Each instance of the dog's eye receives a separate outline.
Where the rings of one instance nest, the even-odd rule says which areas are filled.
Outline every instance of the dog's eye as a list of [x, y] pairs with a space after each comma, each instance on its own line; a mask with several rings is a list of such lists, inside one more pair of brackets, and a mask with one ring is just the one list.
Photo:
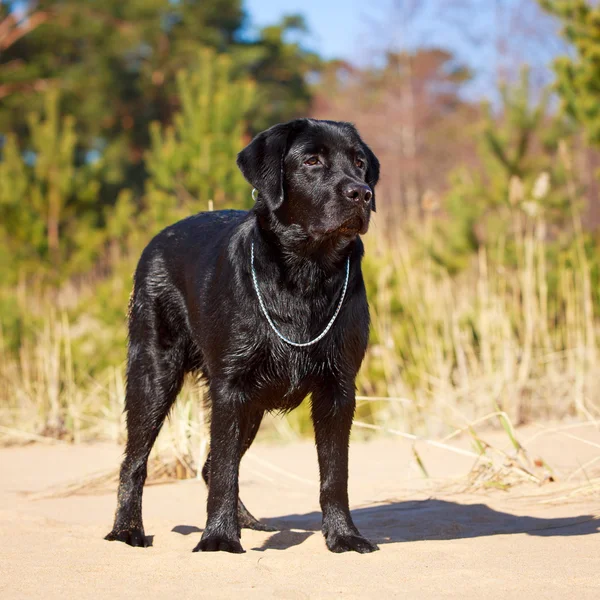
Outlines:
[[360, 159], [356, 159], [355, 161], [355, 165], [359, 168], [361, 169], [364, 168], [364, 161]]
[[304, 162], [304, 164], [310, 166], [314, 166], [321, 163], [318, 157], [314, 156], [312, 156]]

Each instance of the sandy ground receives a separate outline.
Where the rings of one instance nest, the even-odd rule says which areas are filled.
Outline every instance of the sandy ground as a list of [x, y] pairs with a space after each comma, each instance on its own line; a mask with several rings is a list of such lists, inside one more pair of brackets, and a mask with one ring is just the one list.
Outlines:
[[[365, 535], [379, 543], [381, 551], [368, 555], [328, 553], [321, 535], [315, 448], [308, 442], [279, 445], [257, 444], [242, 462], [241, 496], [253, 513], [281, 529], [274, 534], [243, 530], [244, 555], [191, 553], [204, 527], [206, 493], [202, 482], [191, 481], [146, 487], [144, 501], [145, 528], [154, 545], [144, 550], [101, 539], [110, 529], [115, 503], [114, 489], [98, 489], [61, 497], [55, 493], [69, 482], [118, 465], [122, 449], [112, 445], [96, 444], [88, 446], [36, 445], [0, 449], [0, 598], [234, 598], [482, 598], [600, 598], [600, 505], [597, 488], [568, 495], [576, 482], [566, 483], [567, 475], [600, 454], [600, 433], [589, 427], [543, 435], [527, 445], [555, 468], [559, 482], [538, 486], [529, 483], [506, 491], [467, 490], [464, 485], [473, 460], [448, 451], [420, 445], [419, 450], [431, 477], [426, 481], [415, 467], [410, 442], [399, 439], [352, 443], [350, 495], [355, 521]], [[536, 433], [536, 427], [519, 433], [522, 440]], [[506, 445], [499, 434], [489, 434], [498, 445]]]

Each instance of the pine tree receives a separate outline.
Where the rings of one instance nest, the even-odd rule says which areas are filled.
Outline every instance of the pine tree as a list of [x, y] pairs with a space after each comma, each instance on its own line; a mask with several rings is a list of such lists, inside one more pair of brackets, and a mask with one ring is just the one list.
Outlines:
[[177, 89], [181, 102], [181, 111], [173, 117], [173, 125], [163, 127], [157, 121], [151, 125], [151, 148], [146, 157], [149, 174], [146, 204], [155, 221], [163, 227], [178, 214], [188, 214], [208, 209], [210, 200], [215, 208], [248, 206], [251, 202], [250, 189], [236, 165], [236, 155], [244, 145], [249, 113], [256, 107], [257, 94], [254, 82], [247, 78], [234, 79], [232, 74], [233, 64], [229, 55], [218, 55], [209, 48], [198, 53], [197, 67], [177, 74]]
[[577, 122], [584, 126], [587, 139], [596, 146], [600, 144], [600, 6], [584, 0], [540, 0], [540, 5], [563, 22], [563, 35], [575, 49], [575, 54], [562, 56], [555, 60], [554, 66], [557, 78], [555, 86], [561, 98], [564, 111]]
[[100, 161], [80, 166], [75, 165], [75, 154], [77, 143], [74, 118], [70, 117], [61, 118], [59, 114], [59, 96], [55, 90], [46, 95], [43, 113], [31, 113], [27, 119], [31, 144], [25, 152], [19, 147], [16, 135], [12, 134], [6, 136], [0, 163], [0, 260], [8, 268], [0, 270], [7, 279], [35, 274], [43, 276], [63, 277], [89, 267], [101, 242], [98, 226], [99, 213], [95, 205], [99, 187]]
[[316, 59], [298, 43], [288, 41], [290, 33], [303, 31], [301, 19], [284, 19], [280, 25], [264, 28], [254, 39], [246, 32], [242, 0], [30, 0], [23, 2], [11, 1], [0, 17], [26, 9], [25, 24], [28, 15], [43, 14], [46, 20], [5, 49], [0, 45], [0, 132], [14, 131], [22, 147], [28, 144], [28, 127], [23, 115], [42, 109], [43, 91], [52, 87], [61, 88], [61, 113], [75, 116], [78, 139], [77, 160], [84, 163], [90, 153], [101, 154], [109, 170], [101, 190], [101, 203], [113, 205], [120, 189], [128, 187], [141, 196], [147, 174], [143, 158], [150, 145], [149, 124], [155, 121], [168, 125], [179, 108], [176, 75], [181, 69], [194, 68], [199, 48], [206, 47], [231, 55], [236, 76], [250, 76], [259, 83], [264, 100], [252, 116], [253, 130], [306, 113], [311, 96], [305, 75], [316, 63]]
[[520, 210], [530, 215], [543, 215], [548, 222], [560, 223], [569, 216], [567, 210], [569, 203], [566, 191], [564, 166], [558, 157], [559, 142], [567, 139], [571, 132], [568, 126], [560, 116], [553, 116], [548, 109], [550, 90], [545, 90], [539, 100], [534, 101], [531, 90], [529, 69], [523, 68], [518, 85], [501, 87], [501, 111], [499, 115], [490, 105], [484, 106], [484, 119], [476, 128], [481, 165], [479, 170], [460, 168], [451, 174], [451, 188], [446, 199], [446, 208], [450, 218], [441, 224], [442, 242], [433, 254], [451, 270], [462, 268], [472, 252], [481, 244], [495, 241], [511, 227], [512, 209]]

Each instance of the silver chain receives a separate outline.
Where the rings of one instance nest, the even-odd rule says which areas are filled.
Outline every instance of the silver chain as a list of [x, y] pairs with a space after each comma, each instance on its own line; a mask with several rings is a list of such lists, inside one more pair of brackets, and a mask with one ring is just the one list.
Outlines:
[[274, 332], [281, 340], [295, 347], [304, 347], [313, 345], [322, 339], [328, 332], [331, 328], [339, 313], [343, 303], [347, 289], [349, 279], [350, 257], [348, 257], [346, 264], [346, 272], [344, 285], [340, 300], [334, 314], [322, 333], [312, 340], [307, 342], [301, 343], [291, 341], [280, 333], [273, 322], [268, 313], [259, 290], [254, 263], [254, 242], [252, 242], [251, 251], [251, 268], [253, 284], [257, 295], [260, 307], [267, 321]]

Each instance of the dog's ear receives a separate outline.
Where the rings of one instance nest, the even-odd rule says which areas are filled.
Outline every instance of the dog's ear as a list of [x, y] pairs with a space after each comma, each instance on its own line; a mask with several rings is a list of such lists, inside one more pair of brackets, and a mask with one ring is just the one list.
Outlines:
[[366, 156], [367, 160], [367, 170], [365, 178], [367, 183], [373, 192], [371, 206], [373, 212], [377, 211], [376, 210], [375, 191], [375, 187], [379, 179], [380, 169], [380, 164], [378, 159], [369, 147], [361, 140], [362, 149]]
[[284, 199], [284, 161], [288, 146], [288, 142], [293, 122], [276, 125], [258, 134], [237, 156], [237, 165], [248, 182], [258, 191], [259, 199], [264, 201], [270, 210], [273, 211], [280, 207]]

